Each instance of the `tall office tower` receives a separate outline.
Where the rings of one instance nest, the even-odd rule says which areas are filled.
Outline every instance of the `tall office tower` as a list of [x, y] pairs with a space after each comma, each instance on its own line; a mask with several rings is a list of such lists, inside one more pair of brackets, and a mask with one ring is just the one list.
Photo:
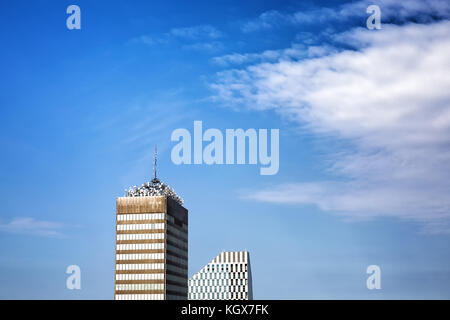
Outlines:
[[127, 190], [125, 196], [117, 198], [116, 221], [115, 300], [164, 300], [187, 299], [188, 243], [188, 210], [182, 206], [183, 200], [168, 186], [157, 179], [155, 173], [155, 178], [141, 187], [135, 187]]
[[189, 300], [253, 300], [252, 283], [252, 279], [249, 252], [245, 251], [222, 252], [198, 272], [189, 279]]

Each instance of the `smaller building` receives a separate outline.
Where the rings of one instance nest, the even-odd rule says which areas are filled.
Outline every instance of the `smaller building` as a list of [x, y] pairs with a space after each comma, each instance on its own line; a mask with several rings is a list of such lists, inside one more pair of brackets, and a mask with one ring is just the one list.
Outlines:
[[252, 284], [252, 280], [249, 251], [236, 251], [228, 252], [223, 251], [189, 279], [188, 284], [188, 300], [253, 300]]

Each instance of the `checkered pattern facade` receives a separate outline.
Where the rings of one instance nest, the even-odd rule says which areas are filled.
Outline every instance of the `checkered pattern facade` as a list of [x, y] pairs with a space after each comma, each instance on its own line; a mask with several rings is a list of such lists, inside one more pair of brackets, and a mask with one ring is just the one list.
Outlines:
[[231, 252], [222, 252], [198, 272], [189, 279], [188, 286], [189, 290], [188, 295], [188, 300], [249, 300], [253, 299], [252, 286], [252, 281], [249, 252], [245, 251], [235, 251]]

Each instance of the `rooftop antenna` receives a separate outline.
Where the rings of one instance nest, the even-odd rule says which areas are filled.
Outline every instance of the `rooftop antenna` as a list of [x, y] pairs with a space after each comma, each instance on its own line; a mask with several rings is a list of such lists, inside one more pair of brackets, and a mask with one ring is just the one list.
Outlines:
[[156, 181], [157, 177], [157, 145], [155, 145], [155, 149], [154, 164], [154, 178]]

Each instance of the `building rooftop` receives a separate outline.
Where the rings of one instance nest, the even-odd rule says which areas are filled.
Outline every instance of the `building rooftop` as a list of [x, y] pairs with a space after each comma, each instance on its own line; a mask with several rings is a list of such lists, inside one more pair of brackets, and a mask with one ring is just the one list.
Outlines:
[[183, 205], [184, 201], [181, 197], [179, 197], [173, 189], [168, 185], [167, 185], [155, 177], [155, 178], [139, 187], [135, 186], [131, 187], [127, 190], [125, 188], [125, 197], [132, 197], [155, 196], [165, 196], [170, 198], [177, 202], [178, 204]]

